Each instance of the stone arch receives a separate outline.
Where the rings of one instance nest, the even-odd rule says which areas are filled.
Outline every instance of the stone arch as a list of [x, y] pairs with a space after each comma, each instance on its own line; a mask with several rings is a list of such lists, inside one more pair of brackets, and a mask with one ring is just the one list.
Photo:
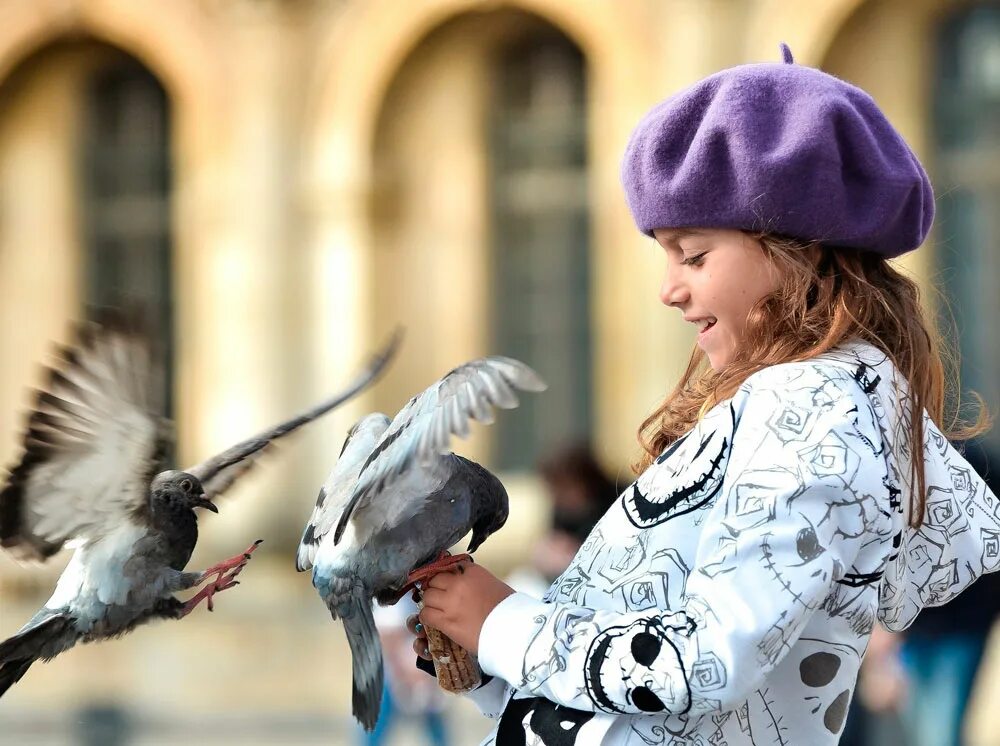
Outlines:
[[[594, 347], [595, 429], [620, 433], [619, 443], [627, 444], [631, 436], [634, 391], [610, 388], [605, 382], [617, 379], [614, 369], [623, 364], [643, 367], [655, 354], [634, 335], [617, 334], [623, 323], [623, 308], [640, 301], [631, 297], [616, 304], [606, 300], [638, 274], [639, 253], [621, 250], [621, 237], [635, 234], [618, 183], [618, 162], [629, 132], [656, 94], [661, 77], [649, 74], [649, 60], [658, 58], [655, 33], [637, 7], [605, 2], [564, 3], [557, 0], [523, 0], [495, 5], [469, 0], [432, 0], [401, 14], [392, 0], [377, 0], [347, 7], [330, 28], [318, 54], [316, 72], [306, 110], [300, 206], [310, 232], [308, 251], [314, 280], [312, 319], [317, 319], [314, 349], [326, 351], [314, 365], [320, 378], [328, 378], [362, 352], [372, 319], [370, 287], [370, 217], [367, 206], [372, 186], [372, 146], [379, 109], [394, 76], [409, 54], [436, 28], [457, 17], [503, 9], [519, 10], [535, 15], [567, 36], [583, 53], [587, 63], [592, 255], [594, 286]], [[355, 279], [350, 288], [342, 278], [349, 271]], [[322, 341], [339, 339], [337, 351]], [[641, 319], [641, 311], [625, 310]]]
[[[329, 158], [344, 164], [343, 158], [366, 158], [378, 110], [390, 82], [405, 59], [431, 31], [459, 15], [494, 11], [476, 0], [436, 0], [402, 14], [391, 0], [353, 4], [336, 20], [320, 50], [307, 119], [310, 128], [306, 133], [305, 156], [313, 179], [334, 184], [339, 180], [326, 174]], [[601, 99], [611, 96], [601, 88], [611, 80], [626, 80], [642, 71], [648, 58], [636, 40], [644, 38], [641, 20], [624, 7], [594, 2], [568, 4], [552, 0], [520, 0], [502, 6], [529, 12], [552, 24], [579, 46], [588, 60], [593, 77], [592, 94]], [[351, 60], [365, 59], [365, 65], [352, 65]]]
[[[76, 0], [72, 2], [44, 1], [9, 3], [0, 26], [0, 87], [7, 81], [20, 64], [47, 48], [65, 40], [93, 40], [116, 48], [139, 61], [160, 81], [169, 96], [172, 115], [171, 142], [173, 169], [172, 213], [175, 290], [185, 301], [175, 307], [176, 348], [179, 359], [211, 361], [214, 343], [196, 322], [203, 299], [212, 297], [211, 283], [197, 267], [207, 248], [219, 241], [218, 231], [226, 209], [219, 185], [226, 161], [226, 70], [210, 41], [212, 32], [208, 18], [200, 15], [194, 4], [156, 0], [146, 3], [133, 3], [128, 0]], [[196, 447], [201, 434], [196, 431], [200, 401], [206, 395], [195, 386], [195, 367], [182, 365], [176, 372], [176, 415], [180, 429], [180, 443]]]
[[815, 2], [790, 4], [775, 0], [766, 0], [757, 6], [747, 25], [747, 61], [780, 61], [779, 42], [788, 42], [797, 62], [818, 67], [826, 56], [841, 27], [868, 0], [815, 0]]
[[45, 2], [19, 4], [5, 12], [4, 23], [0, 25], [0, 85], [18, 64], [33, 53], [61, 39], [87, 37], [115, 46], [139, 60], [161, 81], [170, 96], [176, 116], [176, 149], [181, 157], [198, 147], [199, 139], [217, 136], [225, 104], [225, 84], [223, 71], [208, 41], [209, 29], [186, 4], [163, 2], [137, 4], [121, 0], [110, 3], [84, 0], [71, 3]]

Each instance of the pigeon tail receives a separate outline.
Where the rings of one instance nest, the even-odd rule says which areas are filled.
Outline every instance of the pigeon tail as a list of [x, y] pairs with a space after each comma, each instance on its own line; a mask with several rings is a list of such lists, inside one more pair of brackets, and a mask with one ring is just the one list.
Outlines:
[[0, 665], [0, 697], [2, 697], [11, 686], [19, 681], [24, 675], [30, 666], [35, 662], [35, 658], [28, 658], [26, 659], [19, 659]]
[[326, 601], [333, 617], [342, 619], [352, 655], [353, 667], [353, 685], [352, 708], [353, 714], [366, 731], [373, 731], [379, 715], [383, 688], [383, 663], [381, 645], [373, 616], [371, 599], [362, 587], [346, 579], [333, 579], [333, 593]]
[[38, 659], [49, 659], [68, 647], [59, 639], [65, 636], [67, 631], [72, 631], [72, 619], [65, 615], [49, 616], [36, 625], [28, 627], [0, 644], [0, 698], [14, 684], [22, 678], [30, 666]]

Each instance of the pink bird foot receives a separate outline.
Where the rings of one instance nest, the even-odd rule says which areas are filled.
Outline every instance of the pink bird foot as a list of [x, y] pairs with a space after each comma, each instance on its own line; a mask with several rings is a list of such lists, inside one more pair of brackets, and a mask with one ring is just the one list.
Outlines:
[[198, 582], [201, 583], [215, 575], [214, 581], [205, 586], [194, 596], [185, 603], [180, 614], [181, 618], [192, 612], [202, 600], [206, 601], [209, 612], [214, 611], [214, 605], [213, 598], [215, 594], [240, 584], [236, 579], [250, 559], [252, 553], [263, 540], [257, 540], [242, 553], [216, 564], [204, 571]]
[[442, 551], [434, 561], [415, 569], [408, 575], [406, 584], [400, 589], [396, 598], [397, 601], [410, 590], [430, 580], [433, 576], [446, 571], [465, 561], [474, 562], [473, 557], [466, 553], [452, 555], [446, 551]]

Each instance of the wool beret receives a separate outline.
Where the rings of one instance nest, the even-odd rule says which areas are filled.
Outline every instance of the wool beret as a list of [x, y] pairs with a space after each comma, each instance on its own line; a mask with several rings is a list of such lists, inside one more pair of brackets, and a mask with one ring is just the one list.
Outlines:
[[814, 68], [794, 63], [787, 47], [782, 45], [784, 62], [740, 65], [709, 76], [658, 104], [642, 120], [631, 136], [622, 164], [622, 179], [628, 204], [639, 229], [650, 236], [655, 228], [732, 228], [774, 233], [835, 246], [849, 246], [893, 257], [918, 247], [929, 232], [935, 211], [931, 183], [916, 156], [866, 92], [857, 87]]

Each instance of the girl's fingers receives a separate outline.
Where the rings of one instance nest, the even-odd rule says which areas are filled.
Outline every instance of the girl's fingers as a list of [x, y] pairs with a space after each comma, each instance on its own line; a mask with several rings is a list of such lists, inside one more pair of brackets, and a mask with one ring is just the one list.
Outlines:
[[429, 588], [424, 593], [423, 602], [425, 610], [429, 608], [436, 609], [444, 609], [448, 597], [447, 593], [439, 589]]
[[440, 572], [433, 576], [422, 585], [424, 589], [430, 588], [447, 589], [453, 586], [455, 583], [460, 582], [460, 576], [465, 574], [472, 565], [471, 562], [462, 561], [445, 571]]
[[417, 637], [413, 642], [412, 647], [415, 653], [421, 658], [427, 660], [431, 660], [426, 641], [426, 638]]
[[425, 627], [429, 626], [443, 631], [443, 625], [447, 625], [447, 620], [444, 613], [436, 608], [425, 607], [420, 614], [420, 621]]
[[441, 572], [431, 577], [424, 585], [424, 595], [426, 596], [427, 591], [430, 589], [446, 589], [454, 582], [455, 576], [453, 572], [447, 571], [449, 572]]
[[414, 650], [420, 654], [421, 650], [427, 646], [427, 635], [423, 625], [420, 621], [418, 615], [414, 614], [407, 617], [406, 622], [406, 627], [416, 638], [413, 643]]

